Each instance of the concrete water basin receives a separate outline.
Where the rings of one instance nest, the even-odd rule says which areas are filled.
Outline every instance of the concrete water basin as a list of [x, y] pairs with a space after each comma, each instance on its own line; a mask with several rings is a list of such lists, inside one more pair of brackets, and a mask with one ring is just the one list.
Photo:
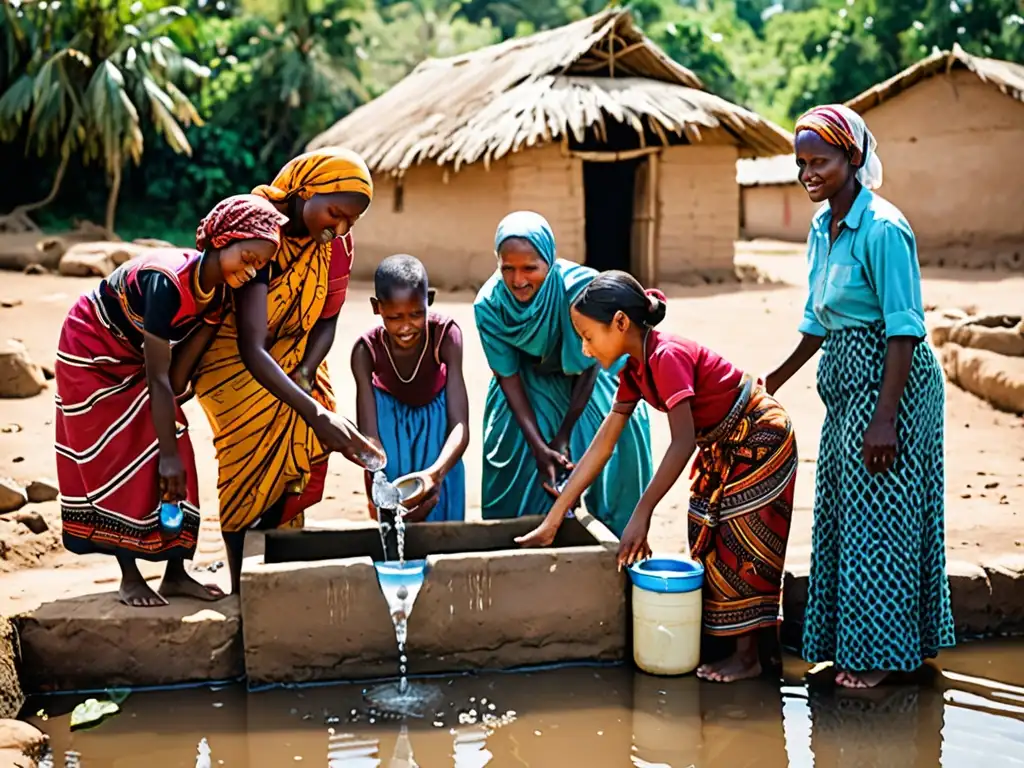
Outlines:
[[[620, 660], [627, 655], [626, 576], [615, 568], [616, 539], [603, 524], [587, 514], [566, 521], [550, 549], [518, 549], [512, 539], [532, 529], [541, 518], [461, 523], [409, 524], [406, 535], [406, 560], [427, 559], [425, 582], [409, 617], [407, 654], [410, 674], [478, 669], [500, 669], [571, 660]], [[393, 623], [378, 583], [374, 562], [382, 559], [381, 542], [375, 525], [354, 528], [249, 533], [242, 573], [241, 597], [246, 673], [254, 683], [360, 679], [396, 675], [398, 656]]]

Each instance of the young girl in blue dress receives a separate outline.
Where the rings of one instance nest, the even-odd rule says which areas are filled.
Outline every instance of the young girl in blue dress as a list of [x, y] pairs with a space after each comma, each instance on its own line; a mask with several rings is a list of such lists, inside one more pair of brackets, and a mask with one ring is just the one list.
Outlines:
[[[462, 457], [468, 444], [468, 399], [462, 369], [463, 347], [461, 329], [452, 319], [430, 311], [433, 295], [424, 265], [412, 256], [401, 254], [385, 258], [375, 272], [375, 296], [370, 299], [373, 310], [383, 322], [363, 335], [354, 346], [351, 364], [357, 387], [357, 413], [359, 430], [383, 449], [388, 460], [384, 471], [389, 481], [412, 474], [420, 481], [419, 491], [407, 500], [409, 522], [462, 521], [465, 516], [465, 474]], [[376, 511], [370, 501], [370, 513], [376, 518]], [[369, 478], [367, 474], [367, 494], [369, 499]]]

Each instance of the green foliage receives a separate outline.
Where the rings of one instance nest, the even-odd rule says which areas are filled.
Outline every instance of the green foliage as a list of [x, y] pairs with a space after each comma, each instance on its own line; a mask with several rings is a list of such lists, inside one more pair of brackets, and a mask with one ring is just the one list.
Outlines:
[[[161, 0], [75, 0], [53, 3], [5, 0], [0, 3], [0, 159], [28, 182], [0, 190], [0, 200], [24, 203], [44, 193], [39, 179], [52, 179], [50, 193], [36, 205], [54, 203], [45, 215], [53, 220], [94, 213], [104, 202], [94, 193], [100, 173], [111, 183], [108, 220], [124, 173], [125, 233], [154, 235], [186, 244], [198, 220], [218, 200], [272, 179], [279, 167], [313, 137], [368, 99], [387, 90], [425, 58], [448, 56], [577, 20], [612, 5], [628, 7], [647, 35], [674, 59], [694, 71], [712, 91], [786, 125], [812, 104], [845, 100], [934, 51], [958, 45], [978, 55], [1024, 62], [1024, 15], [1019, 0], [553, 0], [183, 0], [182, 8]], [[75, 194], [57, 195], [61, 182]]]

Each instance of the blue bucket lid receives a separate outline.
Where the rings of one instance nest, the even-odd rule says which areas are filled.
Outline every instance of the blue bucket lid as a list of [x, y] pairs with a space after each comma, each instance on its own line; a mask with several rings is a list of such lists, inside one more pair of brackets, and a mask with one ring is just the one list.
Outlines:
[[651, 558], [634, 564], [628, 568], [631, 581], [637, 587], [646, 591], [661, 593], [684, 593], [700, 590], [703, 583], [704, 568], [702, 564], [679, 554], [654, 554]]

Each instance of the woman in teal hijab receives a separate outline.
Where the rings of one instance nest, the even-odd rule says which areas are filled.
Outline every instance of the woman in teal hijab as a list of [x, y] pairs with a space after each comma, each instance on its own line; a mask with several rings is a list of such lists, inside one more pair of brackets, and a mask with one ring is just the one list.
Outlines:
[[[504, 217], [497, 229], [494, 246], [500, 266], [480, 290], [474, 303], [476, 322], [488, 362], [494, 373], [485, 404], [482, 509], [483, 519], [545, 514], [553, 503], [556, 486], [571, 467], [571, 461], [582, 456], [614, 402], [619, 365], [607, 372], [583, 354], [581, 341], [570, 322], [569, 307], [598, 272], [556, 257], [554, 236], [548, 222], [536, 212], [519, 211]], [[653, 473], [648, 411], [638, 407], [599, 480], [583, 495], [586, 508], [619, 536]]]

